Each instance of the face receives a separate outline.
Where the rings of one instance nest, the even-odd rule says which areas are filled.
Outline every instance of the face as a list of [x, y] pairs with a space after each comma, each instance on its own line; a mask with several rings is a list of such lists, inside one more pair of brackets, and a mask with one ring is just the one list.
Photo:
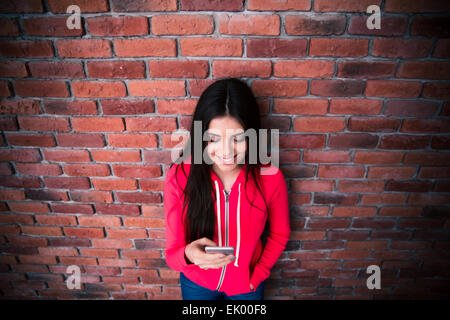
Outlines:
[[244, 133], [244, 129], [236, 119], [230, 116], [223, 116], [225, 117], [215, 118], [210, 122], [208, 130], [206, 132], [206, 137], [208, 137], [207, 152], [212, 161], [215, 168], [221, 171], [231, 171], [237, 168], [240, 164], [244, 163], [246, 148], [246, 139]]

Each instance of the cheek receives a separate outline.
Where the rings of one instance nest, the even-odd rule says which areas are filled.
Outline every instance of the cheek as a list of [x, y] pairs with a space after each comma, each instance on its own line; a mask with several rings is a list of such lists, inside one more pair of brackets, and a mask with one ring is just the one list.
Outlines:
[[245, 142], [243, 143], [238, 143], [235, 148], [236, 153], [239, 154], [245, 153], [247, 148], [247, 143]]

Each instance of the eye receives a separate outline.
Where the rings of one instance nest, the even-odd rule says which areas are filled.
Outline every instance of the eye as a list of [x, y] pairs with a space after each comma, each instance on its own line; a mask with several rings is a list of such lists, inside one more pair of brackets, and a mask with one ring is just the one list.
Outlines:
[[207, 140], [209, 142], [210, 142], [214, 143], [219, 141], [219, 138], [215, 136], [210, 135]]
[[245, 140], [245, 136], [243, 135], [239, 135], [241, 136], [235, 136], [234, 139], [235, 142], [243, 142]]

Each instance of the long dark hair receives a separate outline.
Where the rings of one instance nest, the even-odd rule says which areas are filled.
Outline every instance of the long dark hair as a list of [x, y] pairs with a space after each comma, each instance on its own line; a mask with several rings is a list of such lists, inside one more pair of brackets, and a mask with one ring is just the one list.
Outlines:
[[[193, 115], [189, 138], [181, 155], [181, 159], [191, 156], [191, 165], [186, 185], [183, 192], [184, 196], [183, 211], [187, 208], [184, 222], [186, 244], [204, 237], [212, 239], [215, 231], [215, 212], [213, 194], [213, 186], [211, 182], [211, 175], [212, 165], [208, 165], [203, 159], [196, 159], [196, 152], [189, 152], [194, 149], [194, 140], [202, 141], [202, 152], [206, 147], [208, 142], [203, 140], [203, 136], [213, 118], [229, 115], [234, 118], [240, 123], [244, 130], [252, 129], [256, 130], [256, 149], [259, 156], [259, 130], [261, 126], [259, 109], [255, 97], [246, 83], [235, 78], [227, 78], [215, 82], [205, 89], [201, 95]], [[247, 196], [247, 179], [251, 176], [259, 192], [262, 196], [267, 210], [267, 204], [262, 190], [263, 186], [261, 182], [260, 171], [261, 164], [258, 156], [256, 163], [249, 163], [249, 145], [247, 136], [247, 149], [245, 157], [246, 168], [244, 189]], [[194, 137], [194, 121], [201, 121], [201, 137]], [[181, 167], [186, 177], [183, 164], [182, 163]]]

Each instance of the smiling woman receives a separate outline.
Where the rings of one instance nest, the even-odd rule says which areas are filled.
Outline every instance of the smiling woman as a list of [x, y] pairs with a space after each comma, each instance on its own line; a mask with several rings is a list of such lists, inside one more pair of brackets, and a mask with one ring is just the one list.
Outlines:
[[[278, 168], [271, 174], [261, 174], [262, 169], [272, 166], [249, 162], [250, 152], [258, 152], [259, 141], [256, 134], [256, 148], [249, 148], [249, 139], [244, 133], [248, 130], [260, 131], [260, 117], [257, 102], [248, 86], [239, 80], [231, 78], [217, 81], [211, 85], [202, 93], [194, 113], [190, 137], [180, 161], [172, 165], [167, 174], [164, 190], [164, 203], [166, 222], [166, 261], [171, 268], [179, 272], [183, 299], [263, 299], [264, 281], [270, 276], [270, 271], [286, 246], [290, 233], [288, 203], [286, 183], [282, 174]], [[234, 247], [234, 254], [205, 253], [205, 246]], [[264, 249], [261, 238], [267, 219], [270, 223], [270, 232]], [[203, 152], [190, 154], [189, 150], [194, 150], [195, 141], [201, 141]], [[195, 130], [194, 123], [201, 126], [201, 130]]]

